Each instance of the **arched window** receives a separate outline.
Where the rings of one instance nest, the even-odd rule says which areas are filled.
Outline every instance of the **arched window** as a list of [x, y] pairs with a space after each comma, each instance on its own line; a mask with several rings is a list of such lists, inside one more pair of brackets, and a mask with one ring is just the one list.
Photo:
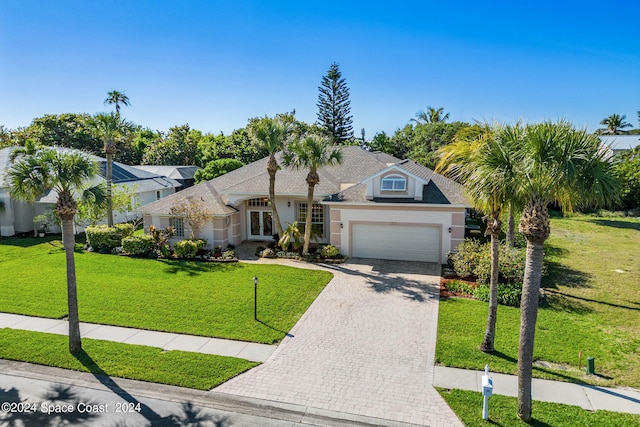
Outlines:
[[390, 175], [383, 178], [381, 182], [381, 191], [406, 191], [406, 178], [400, 175]]

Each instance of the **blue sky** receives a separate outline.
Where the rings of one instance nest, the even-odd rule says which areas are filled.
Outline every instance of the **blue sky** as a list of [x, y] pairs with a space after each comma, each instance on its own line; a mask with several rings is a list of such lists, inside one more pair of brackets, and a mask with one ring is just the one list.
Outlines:
[[92, 114], [110, 109], [102, 103], [109, 89], [125, 91], [132, 104], [122, 112], [127, 119], [160, 131], [185, 122], [205, 132], [229, 132], [246, 124], [248, 118], [295, 110], [300, 121], [316, 121], [318, 84], [332, 62], [337, 61], [351, 91], [351, 105], [356, 136], [364, 127], [368, 138], [380, 131], [393, 132], [426, 106], [444, 107], [454, 121], [535, 121], [564, 118], [593, 131], [601, 119], [613, 113], [624, 114], [637, 129], [636, 111], [640, 110], [640, 4], [638, 0], [611, 1], [510, 2], [352, 1], [60, 1], [0, 0], [0, 123], [10, 128], [28, 125], [33, 118], [49, 113], [84, 112]]

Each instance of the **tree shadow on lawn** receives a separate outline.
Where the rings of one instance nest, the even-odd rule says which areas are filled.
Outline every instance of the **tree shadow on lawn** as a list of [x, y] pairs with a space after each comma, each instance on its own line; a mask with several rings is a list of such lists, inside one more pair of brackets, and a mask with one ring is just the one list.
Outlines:
[[619, 221], [604, 219], [588, 219], [586, 221], [597, 225], [623, 229], [630, 229], [640, 231], [640, 222]]
[[57, 240], [58, 242], [60, 239], [60, 235], [48, 235], [42, 238], [38, 237], [18, 237], [0, 238], [0, 245], [27, 248], [39, 245], [45, 243], [50, 243]]
[[138, 400], [119, 385], [98, 365], [84, 349], [73, 356], [93, 374], [96, 379], [111, 391], [127, 402], [135, 406], [139, 404], [141, 409], [138, 413], [150, 422], [149, 426], [170, 426], [199, 425], [208, 421], [214, 422], [216, 426], [224, 426], [229, 424], [225, 417], [216, 420], [212, 415], [204, 413], [202, 409], [193, 406], [191, 402], [182, 404], [182, 410], [183, 414], [177, 415], [173, 414], [163, 417], [156, 412], [151, 408]]
[[[435, 284], [431, 284], [405, 277], [399, 277], [398, 274], [406, 274], [427, 275], [434, 274], [432, 267], [429, 263], [397, 261], [371, 260], [357, 259], [351, 258], [348, 264], [328, 264], [324, 267], [341, 272], [347, 275], [363, 277], [366, 281], [371, 289], [378, 293], [387, 294], [394, 292], [399, 292], [412, 301], [421, 302], [432, 300], [437, 300], [439, 297], [439, 283]], [[372, 271], [377, 274], [371, 274], [347, 267], [350, 265], [356, 265], [373, 266]]]
[[203, 273], [218, 272], [224, 272], [235, 268], [235, 264], [227, 263], [211, 263], [202, 261], [180, 260], [174, 260], [162, 259], [158, 261], [164, 264], [164, 272], [170, 274], [184, 273], [191, 277], [197, 276]]
[[[558, 285], [573, 288], [590, 288], [589, 280], [593, 277], [591, 274], [570, 268], [556, 261], [545, 259], [545, 271], [542, 280], [542, 287], [558, 289]], [[563, 248], [547, 245], [545, 248], [545, 256], [562, 257], [570, 252]]]
[[[577, 300], [595, 303], [605, 305], [612, 307], [636, 311], [640, 311], [640, 307], [634, 307], [612, 303], [581, 297], [564, 293], [554, 289], [548, 289], [547, 292], [567, 298]], [[586, 312], [591, 312], [594, 310], [589, 309], [585, 307]], [[631, 302], [634, 304], [640, 304], [635, 302]]]

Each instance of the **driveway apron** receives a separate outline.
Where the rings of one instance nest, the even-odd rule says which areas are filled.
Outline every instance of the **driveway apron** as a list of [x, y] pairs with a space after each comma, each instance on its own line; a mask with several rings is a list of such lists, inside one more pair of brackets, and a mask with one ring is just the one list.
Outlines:
[[439, 268], [437, 264], [352, 259], [349, 263], [327, 267], [336, 275], [283, 341], [267, 362], [217, 387], [216, 391], [237, 395], [422, 425], [439, 426], [462, 426], [459, 420], [432, 386], [433, 380], [439, 294]]

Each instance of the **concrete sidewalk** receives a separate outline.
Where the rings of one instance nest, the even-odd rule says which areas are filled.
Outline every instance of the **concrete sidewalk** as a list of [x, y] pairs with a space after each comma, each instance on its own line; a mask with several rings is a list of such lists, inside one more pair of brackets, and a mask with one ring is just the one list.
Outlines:
[[[278, 346], [255, 343], [189, 335], [145, 330], [80, 322], [81, 337], [87, 338], [156, 347], [166, 350], [178, 350], [208, 354], [236, 357], [256, 362], [265, 362]], [[68, 335], [68, 322], [65, 320], [51, 319], [4, 313], [0, 313], [0, 328], [7, 328]]]
[[[609, 388], [590, 385], [572, 383], [539, 379], [534, 378], [532, 382], [532, 396], [533, 400], [559, 403], [581, 407], [587, 410], [602, 410], [640, 414], [640, 391], [629, 388]], [[443, 388], [468, 390], [482, 392], [481, 380], [485, 371], [479, 371], [435, 366], [433, 386]], [[517, 376], [489, 372], [493, 380], [494, 394], [517, 397]]]

